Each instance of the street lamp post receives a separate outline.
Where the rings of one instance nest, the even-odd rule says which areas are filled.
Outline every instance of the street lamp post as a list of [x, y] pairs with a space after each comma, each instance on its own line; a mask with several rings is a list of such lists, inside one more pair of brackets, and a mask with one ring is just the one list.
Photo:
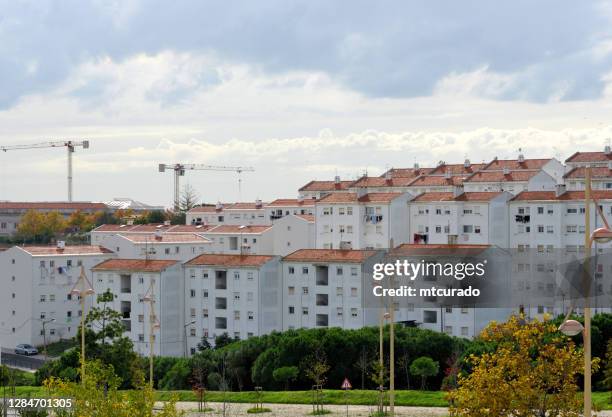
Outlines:
[[80, 297], [81, 313], [81, 382], [84, 383], [85, 373], [85, 321], [86, 317], [85, 306], [85, 297], [92, 295], [95, 293], [90, 282], [88, 280], [83, 266], [81, 266], [81, 272], [79, 278], [70, 292], [71, 295]]
[[47, 360], [48, 359], [47, 352], [46, 330], [46, 329], [45, 325], [57, 321], [55, 320], [57, 319], [53, 318], [49, 320], [43, 320], [42, 323], [43, 337], [44, 355], [44, 359]]
[[596, 203], [595, 208], [601, 217], [605, 227], [597, 228], [591, 234], [590, 227], [591, 174], [591, 167], [585, 167], [585, 194], [584, 198], [585, 204], [585, 259], [583, 281], [583, 285], [585, 290], [584, 319], [584, 328], [574, 320], [568, 320], [572, 311], [571, 307], [566, 316], [566, 319], [558, 329], [567, 335], [572, 336], [583, 332], [584, 356], [584, 417], [592, 417], [592, 409], [591, 376], [592, 372], [591, 343], [591, 317], [590, 298], [591, 286], [590, 257], [593, 241], [603, 243], [612, 241], [612, 231], [609, 226], [606, 219]]
[[193, 320], [189, 322], [184, 324], [184, 356], [186, 359], [188, 355], [187, 332], [187, 327], [196, 323], [196, 320]]

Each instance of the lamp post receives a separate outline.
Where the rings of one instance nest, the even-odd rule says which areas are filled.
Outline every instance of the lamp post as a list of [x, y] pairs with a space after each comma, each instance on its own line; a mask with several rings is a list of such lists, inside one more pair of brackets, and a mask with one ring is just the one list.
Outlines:
[[184, 324], [184, 356], [186, 359], [188, 355], [187, 332], [187, 327], [196, 323], [196, 320], [193, 320], [189, 322]]
[[43, 339], [44, 353], [44, 357], [45, 361], [48, 359], [47, 352], [46, 329], [45, 326], [50, 323], [54, 322], [57, 320], [55, 318], [48, 320], [44, 320], [42, 321]]
[[585, 167], [585, 194], [584, 198], [585, 204], [585, 260], [583, 282], [585, 291], [584, 320], [584, 327], [574, 320], [567, 320], [571, 314], [571, 307], [564, 321], [559, 328], [560, 331], [569, 336], [573, 336], [583, 332], [584, 356], [584, 417], [592, 417], [592, 410], [591, 375], [592, 371], [591, 344], [591, 319], [590, 296], [591, 285], [590, 262], [590, 256], [593, 242], [605, 243], [612, 240], [612, 232], [606, 220], [597, 203], [595, 207], [606, 227], [597, 228], [590, 234], [590, 211], [591, 189], [591, 167]]
[[149, 384], [151, 389], [153, 389], [153, 385], [154, 380], [153, 375], [153, 370], [154, 348], [155, 337], [154, 333], [156, 329], [160, 329], [160, 325], [155, 315], [154, 305], [155, 303], [155, 297], [154, 292], [153, 283], [151, 283], [146, 295], [143, 297], [143, 301], [149, 303], [149, 321], [150, 325], [149, 332]]
[[85, 321], [86, 317], [85, 308], [85, 297], [92, 295], [95, 293], [85, 273], [84, 267], [81, 265], [81, 272], [79, 278], [70, 292], [71, 295], [80, 297], [81, 313], [81, 382], [84, 383], [85, 373]]

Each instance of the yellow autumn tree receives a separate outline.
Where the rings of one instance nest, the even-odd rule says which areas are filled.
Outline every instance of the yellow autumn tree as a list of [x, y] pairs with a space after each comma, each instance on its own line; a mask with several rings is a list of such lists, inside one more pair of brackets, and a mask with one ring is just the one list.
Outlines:
[[166, 402], [162, 409], [154, 412], [155, 398], [154, 391], [144, 381], [142, 374], [134, 378], [140, 381], [138, 389], [119, 391], [120, 378], [115, 375], [112, 366], [102, 364], [100, 361], [87, 361], [86, 366], [86, 372], [82, 382], [71, 382], [62, 380], [53, 377], [45, 381], [45, 385], [49, 392], [51, 398], [68, 398], [72, 400], [72, 406], [69, 408], [53, 410], [58, 417], [153, 417], [176, 417], [184, 415], [176, 407], [176, 399]]
[[67, 223], [62, 214], [56, 211], [44, 213], [36, 210], [29, 210], [22, 216], [17, 229], [17, 234], [18, 238], [26, 241], [40, 243], [46, 243], [66, 230]]
[[[458, 388], [448, 394], [451, 405], [450, 415], [468, 417], [502, 416], [525, 417], [529, 416], [550, 417], [562, 417], [579, 416], [582, 407], [577, 380], [583, 369], [583, 354], [569, 338], [558, 332], [554, 324], [548, 321], [526, 321], [521, 317], [513, 316], [505, 323], [492, 322], [480, 335], [481, 340], [487, 348], [481, 355], [472, 355], [467, 359], [473, 371], [467, 375], [460, 375], [458, 379]], [[597, 360], [593, 365], [597, 369]]]
[[67, 221], [68, 226], [72, 229], [77, 232], [88, 232], [90, 231], [95, 227], [97, 214], [88, 214], [81, 211], [77, 210], [70, 215]]

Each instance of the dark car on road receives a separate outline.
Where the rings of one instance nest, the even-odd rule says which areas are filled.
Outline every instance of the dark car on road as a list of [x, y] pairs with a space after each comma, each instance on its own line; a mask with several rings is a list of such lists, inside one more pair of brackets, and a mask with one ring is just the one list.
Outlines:
[[27, 356], [34, 355], [38, 354], [38, 350], [36, 348], [29, 344], [20, 344], [16, 346], [15, 350], [15, 354], [23, 355]]

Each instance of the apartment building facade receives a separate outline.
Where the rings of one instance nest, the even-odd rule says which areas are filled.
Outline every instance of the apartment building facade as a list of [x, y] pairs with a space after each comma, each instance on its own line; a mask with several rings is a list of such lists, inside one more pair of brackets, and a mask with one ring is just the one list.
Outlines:
[[189, 261], [184, 265], [185, 277], [185, 315], [188, 323], [186, 327], [187, 341], [187, 351], [190, 355], [196, 352], [198, 343], [204, 338], [213, 344], [215, 337], [225, 333], [232, 337], [243, 339], [253, 336], [262, 335], [281, 328], [281, 306], [282, 302], [281, 281], [279, 266], [279, 257], [259, 255], [203, 254]]
[[410, 243], [420, 244], [486, 244], [501, 247], [508, 247], [507, 210], [507, 202], [513, 196], [506, 192], [470, 192], [458, 194], [449, 192], [432, 192], [419, 195], [409, 202]]
[[[365, 291], [370, 291], [369, 285], [372, 281], [373, 264], [380, 261], [383, 256], [382, 251], [364, 250], [315, 249], [301, 249], [282, 258], [281, 266], [282, 270], [283, 330], [298, 328], [337, 327], [352, 329], [377, 324], [378, 310], [371, 308], [364, 308]], [[368, 288], [363, 287], [363, 283], [368, 283]]]
[[144, 356], [149, 355], [151, 348], [151, 333], [153, 337], [153, 353], [157, 356], [183, 356], [185, 342], [183, 330], [184, 326], [184, 273], [180, 262], [175, 260], [123, 259], [109, 259], [91, 267], [93, 289], [97, 295], [108, 291], [114, 295], [113, 300], [107, 304], [113, 309], [121, 313], [126, 336], [133, 342], [135, 351]]
[[327, 195], [334, 193], [340, 193], [349, 192], [348, 188], [354, 181], [341, 180], [339, 176], [336, 176], [333, 181], [322, 181], [314, 180], [301, 187], [298, 191], [299, 198], [306, 200], [307, 199], [312, 199], [317, 200]]
[[116, 253], [120, 258], [133, 259], [174, 260], [184, 262], [202, 253], [209, 252], [212, 245], [211, 241], [199, 234], [191, 233], [163, 233], [160, 229], [153, 233], [137, 233], [115, 234], [104, 239], [102, 245]]
[[316, 235], [315, 248], [320, 249], [378, 249], [389, 248], [401, 243], [408, 241], [408, 202], [413, 196], [408, 193], [370, 193], [362, 195], [355, 193], [339, 193], [329, 195], [316, 202], [315, 219]]
[[[3, 289], [0, 293], [0, 302], [3, 307], [0, 317], [0, 341], [5, 348], [11, 348], [22, 343], [28, 343], [37, 346], [42, 346], [46, 338], [47, 343], [57, 342], [62, 339], [68, 339], [76, 335], [82, 313], [79, 298], [70, 294], [81, 273], [81, 267], [88, 273], [94, 265], [117, 256], [109, 250], [99, 246], [64, 246], [60, 243], [59, 246], [14, 246], [0, 253], [0, 264], [2, 268], [1, 280]], [[91, 299], [87, 299], [87, 306], [91, 305]], [[43, 321], [45, 325], [45, 334], [43, 334]]]
[[260, 200], [254, 202], [218, 203], [215, 205], [205, 205], [192, 208], [186, 214], [186, 224], [191, 225], [262, 225], [271, 224], [271, 221], [266, 215], [265, 203]]

